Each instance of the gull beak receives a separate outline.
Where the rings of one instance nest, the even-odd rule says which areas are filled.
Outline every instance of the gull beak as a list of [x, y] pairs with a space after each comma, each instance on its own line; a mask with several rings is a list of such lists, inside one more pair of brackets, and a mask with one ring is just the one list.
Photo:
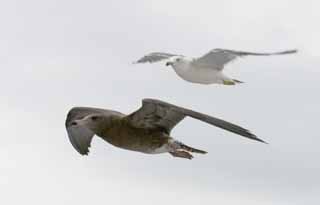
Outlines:
[[170, 66], [171, 65], [172, 67], [173, 63], [174, 62], [169, 61], [167, 63], [166, 61], [166, 66]]

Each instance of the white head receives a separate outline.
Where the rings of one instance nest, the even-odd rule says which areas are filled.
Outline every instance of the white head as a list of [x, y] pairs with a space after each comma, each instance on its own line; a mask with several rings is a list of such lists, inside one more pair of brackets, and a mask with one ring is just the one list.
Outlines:
[[189, 60], [182, 56], [176, 56], [171, 58], [170, 59], [170, 60], [166, 62], [166, 66], [178, 67], [189, 63]]

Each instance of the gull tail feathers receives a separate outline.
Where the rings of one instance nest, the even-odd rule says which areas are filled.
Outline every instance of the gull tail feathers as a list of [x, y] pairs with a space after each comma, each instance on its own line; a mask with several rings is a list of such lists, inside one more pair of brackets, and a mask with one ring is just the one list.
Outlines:
[[231, 79], [236, 83], [240, 83], [238, 84], [244, 83], [244, 82], [236, 79]]

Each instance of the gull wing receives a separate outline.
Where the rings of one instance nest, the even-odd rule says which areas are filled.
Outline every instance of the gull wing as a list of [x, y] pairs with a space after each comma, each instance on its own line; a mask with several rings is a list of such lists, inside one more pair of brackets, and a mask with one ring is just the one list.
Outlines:
[[246, 129], [234, 124], [211, 116], [180, 107], [159, 100], [151, 99], [144, 99], [142, 102], [142, 106], [140, 109], [129, 115], [127, 117], [132, 126], [139, 128], [150, 129], [156, 129], [164, 131], [169, 134], [172, 129], [181, 121], [188, 116], [202, 121], [212, 125], [226, 130], [250, 139], [262, 142], [265, 142], [256, 136]]
[[203, 56], [199, 58], [194, 59], [192, 62], [193, 65], [197, 67], [208, 67], [213, 68], [218, 70], [222, 70], [225, 64], [226, 64], [238, 58], [239, 57], [250, 56], [264, 56], [281, 55], [292, 54], [297, 52], [297, 50], [287, 50], [279, 52], [262, 53], [258, 53], [241, 51], [222, 49], [217, 48], [212, 50]]
[[134, 63], [152, 63], [160, 61], [171, 58], [171, 57], [178, 56], [182, 56], [180, 55], [173, 54], [167, 53], [158, 52], [155, 52], [148, 54], [144, 56]]
[[86, 156], [89, 152], [89, 148], [93, 137], [95, 133], [85, 126], [81, 125], [76, 125], [72, 124], [73, 121], [82, 119], [83, 118], [89, 115], [94, 114], [101, 114], [109, 116], [112, 115], [124, 115], [122, 114], [114, 111], [102, 109], [85, 107], [74, 107], [68, 112], [65, 124], [67, 131], [69, 139], [74, 148], [81, 154]]

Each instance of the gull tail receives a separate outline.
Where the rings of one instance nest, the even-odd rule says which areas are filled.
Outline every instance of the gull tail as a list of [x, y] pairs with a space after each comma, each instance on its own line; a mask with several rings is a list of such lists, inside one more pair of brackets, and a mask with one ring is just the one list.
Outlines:
[[245, 82], [235, 79], [231, 79], [236, 83], [243, 83]]

